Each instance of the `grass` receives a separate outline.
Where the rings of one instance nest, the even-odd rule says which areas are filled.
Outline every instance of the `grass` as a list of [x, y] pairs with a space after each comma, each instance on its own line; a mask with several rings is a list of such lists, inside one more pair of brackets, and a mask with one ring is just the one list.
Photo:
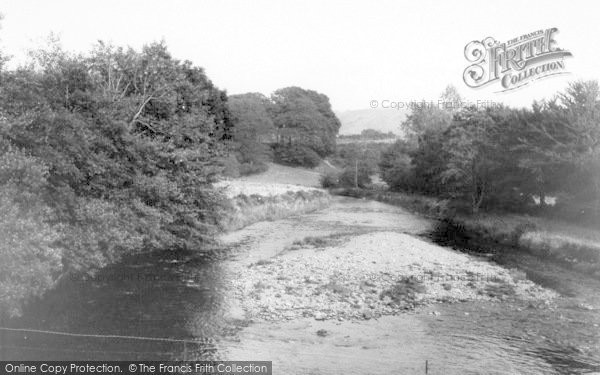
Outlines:
[[573, 262], [585, 262], [600, 263], [600, 232], [594, 229], [575, 225], [554, 219], [524, 215], [515, 215], [483, 214], [474, 216], [458, 216], [453, 219], [455, 223], [461, 225], [466, 233], [470, 233], [482, 238], [488, 238], [502, 244], [520, 247], [542, 257], [548, 257]]
[[292, 250], [297, 250], [303, 248], [311, 247], [320, 249], [333, 246], [339, 244], [342, 238], [346, 235], [342, 233], [336, 233], [331, 235], [323, 236], [308, 236], [301, 240], [297, 240], [292, 243], [292, 245], [287, 249]]
[[408, 278], [410, 279], [402, 280], [398, 281], [392, 288], [385, 290], [380, 294], [380, 299], [384, 299], [385, 297], [389, 297], [392, 301], [398, 304], [402, 302], [412, 302], [415, 298], [417, 294], [421, 294], [426, 292], [426, 287], [419, 281], [414, 279]]
[[312, 170], [304, 168], [296, 168], [269, 163], [269, 169], [262, 173], [231, 180], [224, 180], [214, 185], [221, 189], [229, 199], [229, 205], [220, 223], [221, 230], [229, 231], [235, 230], [260, 221], [276, 220], [289, 216], [308, 212], [324, 208], [330, 204], [331, 196], [324, 190], [318, 189], [321, 172], [330, 168], [327, 162], [322, 162], [320, 166]]
[[413, 194], [408, 194], [397, 192], [392, 192], [381, 190], [355, 189], [353, 188], [339, 188], [330, 190], [332, 194], [347, 196], [358, 198], [367, 198], [402, 207], [409, 210], [420, 214], [437, 218], [445, 216], [448, 211], [448, 203], [447, 201], [421, 195]]
[[308, 192], [318, 190], [314, 188], [306, 186], [280, 183], [272, 183], [242, 180], [238, 179], [226, 180], [214, 184], [215, 187], [222, 190], [228, 198], [234, 198], [240, 195], [250, 196], [255, 195], [265, 197], [280, 195], [290, 192], [296, 192], [303, 191]]
[[275, 184], [273, 183], [312, 187], [320, 187], [319, 179], [322, 166], [320, 166], [313, 170], [312, 169], [297, 167], [290, 167], [272, 163], [268, 163], [269, 169], [265, 172], [259, 174], [242, 177], [237, 180], [245, 182], [265, 184]]
[[294, 192], [290, 191], [281, 195], [271, 196], [267, 196], [253, 195], [249, 196], [242, 194], [231, 199], [230, 206], [220, 223], [221, 228], [226, 231], [236, 230], [257, 222], [262, 221], [276, 220], [293, 215], [312, 211], [323, 208], [329, 205], [331, 197], [326, 192], [319, 190], [313, 190], [309, 191], [298, 191]]

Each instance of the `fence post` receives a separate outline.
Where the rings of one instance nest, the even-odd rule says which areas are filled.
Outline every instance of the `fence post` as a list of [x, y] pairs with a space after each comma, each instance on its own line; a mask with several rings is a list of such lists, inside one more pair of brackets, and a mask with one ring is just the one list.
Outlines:
[[[8, 352], [5, 346], [8, 342], [6, 338], [6, 334], [4, 330], [0, 330], [0, 360], [4, 360], [4, 361], [8, 360]], [[3, 315], [0, 321], [1, 326], [3, 327], [5, 326], [4, 317]]]
[[428, 360], [426, 360], [425, 367], [425, 374], [428, 374]]

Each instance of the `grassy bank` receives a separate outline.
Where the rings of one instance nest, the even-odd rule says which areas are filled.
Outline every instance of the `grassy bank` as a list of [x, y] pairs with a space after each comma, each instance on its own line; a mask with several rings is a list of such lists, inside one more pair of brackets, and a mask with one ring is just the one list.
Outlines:
[[[255, 184], [241, 187], [234, 183], [228, 186], [227, 193], [230, 199], [230, 203], [221, 221], [222, 230], [229, 231], [236, 230], [260, 221], [277, 220], [288, 216], [312, 211], [323, 208], [329, 205], [331, 196], [324, 190], [294, 186], [273, 184], [263, 184], [262, 187]], [[239, 192], [246, 191], [246, 193]]]
[[526, 215], [508, 214], [480, 214], [475, 216], [458, 215], [446, 220], [459, 231], [476, 240], [485, 241], [493, 241], [502, 245], [515, 246], [539, 257], [567, 264], [577, 270], [600, 278], [600, 232], [591, 228], [582, 227], [553, 219]]
[[447, 225], [446, 232], [449, 236], [454, 236], [477, 242], [495, 243], [506, 246], [517, 247], [537, 256], [568, 264], [577, 270], [591, 274], [596, 277], [600, 277], [600, 231], [593, 228], [577, 226], [570, 223], [548, 218], [517, 214], [507, 214], [485, 213], [474, 215], [458, 214], [449, 209], [448, 202], [431, 197], [384, 191], [373, 191], [358, 189], [336, 189], [331, 192], [340, 195], [372, 199], [402, 207], [414, 212], [443, 221]]
[[332, 194], [360, 198], [372, 199], [393, 205], [402, 207], [412, 212], [416, 213], [437, 219], [448, 216], [448, 203], [447, 201], [421, 195], [409, 194], [379, 190], [375, 190], [348, 188], [337, 188], [330, 190]]

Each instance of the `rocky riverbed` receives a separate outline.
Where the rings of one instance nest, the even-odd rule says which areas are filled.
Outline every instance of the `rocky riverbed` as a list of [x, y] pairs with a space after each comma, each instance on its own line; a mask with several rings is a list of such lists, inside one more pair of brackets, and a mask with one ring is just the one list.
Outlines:
[[551, 303], [556, 294], [529, 281], [522, 272], [503, 268], [481, 258], [477, 258], [429, 243], [413, 235], [389, 231], [378, 231], [355, 236], [351, 235], [311, 237], [293, 243], [275, 257], [259, 260], [239, 270], [240, 277], [234, 281], [236, 292], [249, 319], [289, 320], [305, 317], [312, 317], [317, 320], [334, 319], [338, 320], [375, 318], [385, 315], [393, 315], [427, 304], [461, 302], [480, 300], [494, 301], [529, 300], [532, 304]]

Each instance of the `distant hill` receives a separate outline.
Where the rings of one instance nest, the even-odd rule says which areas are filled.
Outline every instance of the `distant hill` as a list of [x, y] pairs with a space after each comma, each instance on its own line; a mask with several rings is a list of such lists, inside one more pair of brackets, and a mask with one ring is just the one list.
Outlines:
[[362, 130], [369, 129], [374, 129], [386, 133], [390, 131], [398, 135], [403, 135], [400, 125], [406, 117], [407, 111], [391, 109], [361, 109], [363, 110], [336, 111], [336, 114], [342, 124], [339, 133], [340, 135], [360, 134]]

